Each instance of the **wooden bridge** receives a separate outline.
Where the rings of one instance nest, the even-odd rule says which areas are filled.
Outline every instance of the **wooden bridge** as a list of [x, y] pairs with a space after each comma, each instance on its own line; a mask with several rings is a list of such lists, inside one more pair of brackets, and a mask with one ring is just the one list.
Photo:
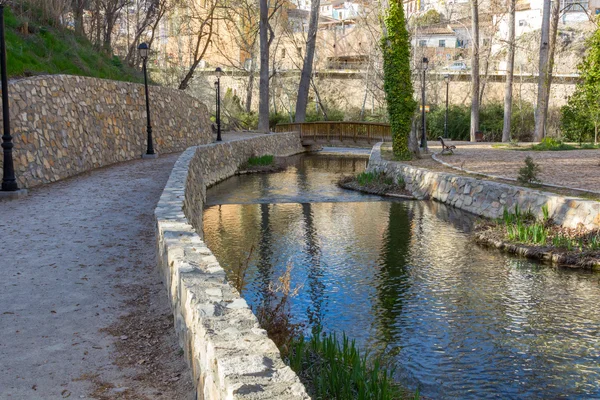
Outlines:
[[278, 124], [275, 128], [275, 132], [299, 132], [303, 145], [321, 144], [340, 145], [367, 145], [382, 141], [391, 142], [392, 140], [390, 125], [381, 123], [324, 121], [324, 122], [295, 123], [285, 124]]

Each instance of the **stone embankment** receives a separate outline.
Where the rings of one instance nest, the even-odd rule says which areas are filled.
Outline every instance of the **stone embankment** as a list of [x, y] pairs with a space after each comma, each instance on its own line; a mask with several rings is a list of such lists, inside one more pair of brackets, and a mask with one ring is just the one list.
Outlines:
[[418, 198], [430, 198], [478, 215], [490, 218], [497, 218], [503, 215], [505, 209], [513, 213], [516, 206], [523, 211], [530, 211], [539, 219], [543, 218], [542, 207], [547, 204], [550, 216], [557, 224], [567, 228], [575, 228], [581, 226], [591, 230], [600, 228], [600, 202], [573, 197], [567, 197], [532, 189], [484, 180], [466, 176], [428, 170], [396, 162], [383, 160], [381, 156], [381, 142], [372, 149], [367, 170], [375, 172], [384, 172], [395, 179], [402, 176], [406, 184], [406, 188]]
[[281, 133], [222, 143], [193, 147], [185, 151], [176, 163], [155, 212], [157, 226], [158, 264], [167, 286], [175, 316], [175, 323], [198, 390], [198, 397], [212, 400], [227, 399], [309, 399], [304, 387], [292, 370], [285, 365], [275, 344], [269, 339], [245, 301], [232, 286], [227, 283], [225, 272], [202, 239], [202, 214], [206, 196], [206, 188], [234, 174], [238, 168], [252, 156], [270, 155], [285, 156], [304, 151], [298, 136], [292, 133]]
[[[137, 84], [74, 76], [58, 75], [36, 77], [13, 81], [9, 85], [11, 126], [14, 139], [14, 161], [17, 179], [21, 188], [29, 188], [62, 179], [111, 164], [139, 158], [146, 150], [146, 118], [144, 86]], [[181, 151], [191, 146], [210, 143], [212, 139], [206, 106], [184, 92], [172, 89], [152, 86], [150, 90], [150, 99], [155, 149], [159, 154]]]

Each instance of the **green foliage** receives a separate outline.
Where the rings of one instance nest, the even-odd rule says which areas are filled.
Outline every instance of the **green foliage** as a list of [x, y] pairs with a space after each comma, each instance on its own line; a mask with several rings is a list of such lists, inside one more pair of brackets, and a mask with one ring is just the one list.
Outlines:
[[549, 137], [544, 137], [540, 143], [531, 146], [531, 150], [542, 151], [554, 151], [573, 150], [578, 149], [574, 146], [563, 143], [561, 140]]
[[[534, 108], [530, 103], [520, 102], [514, 104], [511, 121], [511, 137], [523, 141], [531, 140], [531, 136], [534, 126]], [[495, 141], [500, 141], [503, 127], [503, 105], [500, 103], [491, 103], [481, 107], [480, 113], [480, 130], [486, 135], [486, 140]], [[450, 105], [448, 111], [448, 137], [454, 140], [469, 140], [470, 112], [470, 107], [462, 105]], [[438, 136], [444, 136], [445, 106], [438, 106], [433, 108], [431, 112], [427, 114], [427, 118], [428, 136], [430, 140], [435, 140]]]
[[34, 10], [28, 10], [28, 4], [23, 1], [23, 8], [28, 12], [32, 19], [28, 21], [31, 33], [23, 34], [18, 30], [27, 19], [16, 16], [9, 7], [5, 11], [7, 56], [7, 69], [9, 77], [20, 77], [41, 74], [65, 74], [85, 76], [124, 81], [142, 82], [143, 78], [140, 72], [131, 68], [124, 66], [118, 57], [98, 52], [86, 38], [77, 36], [70, 30], [52, 26], [47, 26], [48, 21], [44, 21]]
[[279, 113], [270, 113], [269, 118], [269, 123], [270, 129], [273, 129], [276, 125], [290, 123], [290, 118], [289, 114]]
[[[593, 138], [596, 143], [598, 139], [597, 134], [600, 127], [600, 29], [597, 28], [592, 36], [587, 40], [586, 44], [587, 52], [583, 60], [578, 66], [580, 77], [580, 81], [577, 85], [573, 94], [569, 99], [567, 105], [562, 108], [562, 120], [563, 135], [568, 139], [580, 142]], [[600, 19], [596, 22], [600, 24]]]
[[533, 160], [529, 155], [525, 159], [525, 166], [519, 169], [518, 175], [517, 179], [519, 183], [524, 184], [532, 184], [540, 182], [538, 175], [541, 169]]
[[246, 163], [250, 166], [268, 166], [273, 164], [275, 159], [273, 155], [262, 155], [264, 156], [256, 157], [251, 157]]
[[414, 25], [419, 26], [424, 26], [441, 23], [441, 15], [437, 10], [433, 9], [429, 9], [428, 11], [415, 17], [414, 21]]
[[299, 376], [309, 391], [312, 398], [319, 399], [354, 400], [383, 400], [404, 398], [401, 389], [393, 382], [393, 370], [387, 369], [381, 358], [368, 358], [360, 353], [354, 340], [350, 340], [344, 333], [340, 341], [335, 334], [323, 335], [318, 331], [309, 339], [300, 338], [292, 342], [289, 357], [289, 365]]
[[389, 5], [388, 13], [385, 19], [387, 33], [382, 39], [381, 45], [383, 54], [384, 86], [393, 140], [393, 151], [396, 157], [403, 159], [411, 159], [412, 155], [408, 147], [409, 138], [411, 127], [411, 120], [415, 112], [417, 103], [413, 98], [413, 89], [410, 66], [410, 42], [404, 16], [403, 3], [398, 0], [392, 0]]

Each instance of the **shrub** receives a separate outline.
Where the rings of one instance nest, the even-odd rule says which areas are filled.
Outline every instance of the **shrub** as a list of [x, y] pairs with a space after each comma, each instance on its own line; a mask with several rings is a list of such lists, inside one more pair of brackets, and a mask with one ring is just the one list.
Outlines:
[[545, 137], [539, 144], [533, 145], [532, 144], [531, 149], [538, 151], [555, 151], [568, 150], [572, 150], [576, 149], [574, 146], [568, 145], [557, 139], [549, 137]]
[[542, 170], [533, 160], [529, 155], [525, 159], [525, 166], [519, 169], [518, 177], [517, 179], [519, 183], [526, 184], [539, 183], [540, 181], [538, 177], [538, 173]]

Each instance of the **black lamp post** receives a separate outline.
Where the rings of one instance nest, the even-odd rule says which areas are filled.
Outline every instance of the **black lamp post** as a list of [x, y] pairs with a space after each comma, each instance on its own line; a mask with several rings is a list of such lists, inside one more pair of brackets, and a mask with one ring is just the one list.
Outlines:
[[448, 138], [448, 113], [449, 85], [450, 77], [447, 73], [444, 77], [444, 80], [446, 84], [446, 106], [445, 111], [444, 130], [444, 138]]
[[422, 127], [421, 148], [425, 151], [427, 151], [426, 124], [425, 109], [425, 93], [426, 75], [426, 71], [428, 67], [428, 58], [424, 57], [422, 60], [423, 77], [422, 78], [422, 118]]
[[149, 95], [147, 75], [147, 62], [149, 54], [149, 46], [145, 43], [141, 43], [138, 47], [139, 54], [143, 61], [144, 84], [145, 86], [146, 109], [147, 115], [147, 149], [146, 154], [142, 155], [143, 158], [156, 158], [157, 156], [153, 147], [152, 130], [149, 101]]
[[217, 137], [216, 141], [222, 141], [221, 134], [221, 128], [220, 109], [221, 105], [220, 104], [220, 78], [222, 71], [220, 67], [216, 67], [215, 74], [218, 80], [214, 82], [216, 93], [216, 115], [217, 133]]
[[4, 2], [0, 2], [0, 57], [1, 79], [3, 118], [3, 131], [1, 148], [3, 148], [3, 178], [1, 188], [2, 192], [14, 192], [19, 191], [18, 185], [16, 181], [14, 169], [12, 150], [14, 146], [12, 139], [10, 128], [9, 104], [8, 91], [8, 84], [6, 60], [5, 25], [4, 24], [4, 10], [5, 6]]

